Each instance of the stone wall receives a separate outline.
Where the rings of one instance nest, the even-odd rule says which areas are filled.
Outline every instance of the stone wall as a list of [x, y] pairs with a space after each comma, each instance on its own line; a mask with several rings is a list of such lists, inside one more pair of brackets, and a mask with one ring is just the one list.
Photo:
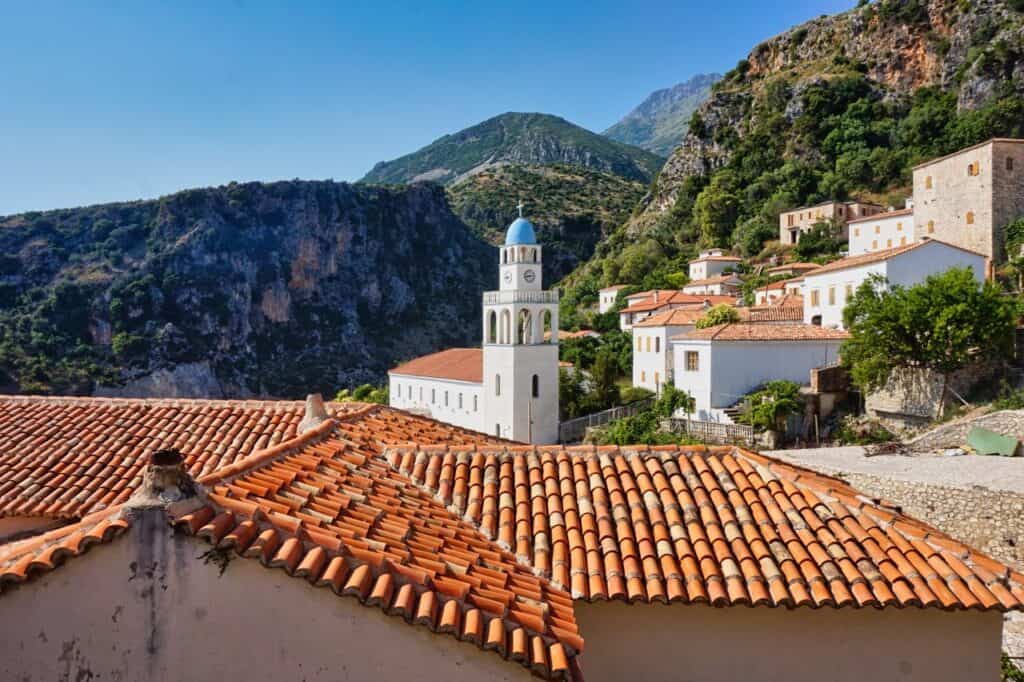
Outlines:
[[904, 513], [927, 522], [950, 536], [1018, 569], [1024, 570], [1024, 525], [1020, 522], [1024, 511], [1024, 495], [1002, 491], [994, 491], [979, 487], [963, 488], [892, 479], [868, 474], [837, 472], [838, 476], [870, 497], [883, 499], [902, 508]]
[[1006, 436], [1024, 438], [1024, 410], [1005, 410], [990, 413], [977, 417], [950, 422], [904, 442], [904, 446], [910, 451], [919, 452], [929, 452], [942, 449], [962, 446], [966, 443], [968, 432], [975, 426], [986, 428]]
[[[883, 422], [887, 427], [896, 431], [923, 426], [934, 420], [939, 412], [939, 405], [942, 398], [943, 378], [936, 372], [921, 368], [899, 368], [893, 371], [884, 387], [866, 396], [865, 408], [868, 415]], [[956, 400], [953, 391], [963, 396], [979, 381], [991, 377], [997, 368], [994, 364], [980, 363], [954, 373], [949, 380], [950, 391], [946, 396], [947, 405]]]

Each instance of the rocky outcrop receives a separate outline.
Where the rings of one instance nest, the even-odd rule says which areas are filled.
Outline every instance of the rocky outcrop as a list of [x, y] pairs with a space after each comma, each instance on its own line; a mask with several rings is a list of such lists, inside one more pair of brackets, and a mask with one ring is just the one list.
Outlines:
[[429, 184], [395, 188], [355, 186], [340, 182], [290, 182], [238, 184], [183, 192], [157, 200], [0, 217], [0, 329], [0, 384], [22, 391], [141, 396], [303, 396], [314, 391], [331, 395], [341, 387], [383, 380], [386, 370], [397, 362], [450, 345], [478, 343], [480, 298], [473, 294], [496, 281], [496, 254], [450, 211], [443, 189]]
[[[690, 176], [707, 176], [730, 160], [729, 147], [721, 142], [734, 134], [741, 137], [757, 123], [758, 111], [754, 102], [774, 82], [784, 79], [790, 89], [785, 116], [792, 122], [800, 115], [801, 92], [814, 82], [830, 78], [839, 65], [860, 64], [881, 98], [906, 98], [923, 85], [956, 91], [960, 110], [978, 108], [1006, 88], [1024, 95], [1024, 16], [1003, 0], [879, 0], [838, 15], [819, 17], [761, 43], [714, 88], [710, 96], [696, 111], [702, 127], [690, 131], [665, 164], [643, 209], [629, 227], [635, 232], [653, 224], [655, 218], [672, 207], [684, 180]], [[814, 150], [793, 150], [804, 155]]]

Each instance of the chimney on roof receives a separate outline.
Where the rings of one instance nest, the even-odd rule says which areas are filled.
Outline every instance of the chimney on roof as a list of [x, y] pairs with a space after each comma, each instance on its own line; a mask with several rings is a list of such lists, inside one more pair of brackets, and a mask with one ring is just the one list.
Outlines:
[[307, 395], [305, 403], [305, 411], [304, 416], [297, 429], [298, 434], [304, 433], [320, 425], [330, 417], [327, 411], [321, 394], [317, 393]]
[[659, 297], [660, 293], [657, 289], [654, 292], [654, 301], [657, 302], [659, 301]]
[[143, 473], [142, 482], [125, 504], [127, 509], [154, 508], [163, 508], [175, 514], [199, 504], [200, 489], [184, 467], [184, 457], [177, 449], [163, 449], [150, 454], [149, 463]]

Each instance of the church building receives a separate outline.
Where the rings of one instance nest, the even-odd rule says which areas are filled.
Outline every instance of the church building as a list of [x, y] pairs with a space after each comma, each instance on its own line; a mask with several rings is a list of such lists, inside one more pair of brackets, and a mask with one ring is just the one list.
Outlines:
[[520, 215], [508, 228], [504, 244], [499, 251], [499, 290], [483, 292], [482, 348], [455, 348], [420, 357], [393, 368], [389, 373], [390, 405], [448, 423], [524, 443], [549, 444], [557, 442], [559, 419], [558, 381], [558, 292], [542, 290], [542, 248], [538, 243], [533, 225], [523, 217], [520, 203]]

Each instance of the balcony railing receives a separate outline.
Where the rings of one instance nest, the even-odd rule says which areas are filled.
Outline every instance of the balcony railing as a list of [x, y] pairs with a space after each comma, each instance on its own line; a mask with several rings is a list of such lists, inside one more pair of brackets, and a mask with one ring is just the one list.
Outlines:
[[507, 304], [528, 303], [548, 304], [558, 303], [558, 291], [520, 291], [492, 291], [484, 292], [483, 297], [483, 305]]

